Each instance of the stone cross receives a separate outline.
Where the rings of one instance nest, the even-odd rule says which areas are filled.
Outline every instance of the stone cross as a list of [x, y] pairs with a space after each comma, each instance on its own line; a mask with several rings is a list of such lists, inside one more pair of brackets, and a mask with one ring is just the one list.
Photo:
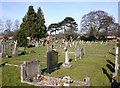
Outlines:
[[69, 68], [70, 66], [71, 68], [71, 65], [69, 61], [69, 57], [68, 50], [68, 42], [65, 42], [65, 49], [64, 47], [65, 55], [65, 64], [64, 62], [63, 67]]

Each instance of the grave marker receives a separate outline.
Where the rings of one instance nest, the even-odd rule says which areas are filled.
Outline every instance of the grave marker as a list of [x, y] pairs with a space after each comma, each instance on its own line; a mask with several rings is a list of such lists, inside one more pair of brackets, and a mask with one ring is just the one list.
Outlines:
[[78, 59], [80, 59], [80, 46], [78, 42], [76, 42], [75, 49], [75, 61]]
[[38, 60], [32, 60], [28, 61], [24, 61], [24, 64], [21, 64], [21, 82], [28, 81], [32, 81], [35, 76], [36, 78], [38, 74], [41, 74], [40, 67], [39, 69], [40, 65], [40, 61]]
[[14, 46], [12, 52], [13, 57], [14, 56], [18, 56], [18, 52], [17, 45], [17, 41], [18, 40], [14, 41]]
[[49, 73], [55, 70], [57, 70], [58, 62], [58, 52], [53, 50], [48, 52], [47, 53], [47, 72], [49, 72]]
[[67, 68], [71, 67], [71, 65], [69, 61], [69, 57], [68, 50], [68, 42], [65, 42], [65, 49], [64, 47], [65, 51], [64, 49], [65, 53], [65, 64], [64, 62], [63, 67]]
[[116, 47], [116, 51], [115, 62], [115, 75], [117, 75], [118, 65], [118, 47]]
[[35, 47], [38, 47], [38, 43], [39, 44], [37, 40], [35, 43]]

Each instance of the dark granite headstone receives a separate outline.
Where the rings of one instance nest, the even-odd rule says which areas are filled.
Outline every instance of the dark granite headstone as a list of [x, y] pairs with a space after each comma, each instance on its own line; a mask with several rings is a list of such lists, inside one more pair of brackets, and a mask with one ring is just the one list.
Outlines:
[[47, 72], [49, 72], [49, 73], [55, 70], [57, 70], [58, 62], [58, 52], [53, 50], [48, 52], [47, 53]]

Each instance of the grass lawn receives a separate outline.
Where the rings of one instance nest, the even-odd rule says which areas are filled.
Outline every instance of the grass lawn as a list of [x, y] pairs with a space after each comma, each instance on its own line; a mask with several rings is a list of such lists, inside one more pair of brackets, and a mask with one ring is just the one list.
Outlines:
[[[102, 45], [99, 43], [93, 43], [91, 46], [91, 47], [87, 44], [81, 44], [80, 47], [86, 47], [86, 53], [84, 57], [83, 58], [76, 61], [75, 62], [75, 58], [74, 54], [69, 54], [69, 59], [73, 60], [71, 61], [72, 67], [70, 68], [63, 68], [62, 65], [59, 67], [61, 68], [56, 71], [52, 72], [51, 74], [47, 73], [43, 72], [45, 73], [42, 74], [56, 77], [60, 77], [61, 78], [68, 75], [75, 80], [84, 80], [85, 77], [89, 76], [90, 78], [91, 86], [111, 86], [111, 75], [114, 68], [113, 63], [114, 65], [115, 59], [114, 53], [115, 55], [114, 43], [108, 43], [108, 45], [107, 46], [104, 42]], [[15, 64], [20, 66], [23, 62], [23, 61], [35, 59], [39, 59], [41, 64], [40, 67], [41, 70], [46, 68], [47, 64], [46, 63], [46, 56], [45, 58], [46, 52], [46, 47], [43, 47], [41, 44], [38, 48], [32, 47], [34, 48], [28, 48], [27, 47], [26, 52], [30, 52], [31, 50], [35, 51], [35, 53], [18, 56], [19, 57], [5, 58], [2, 61], [2, 63], [8, 62], [7, 63]], [[16, 67], [8, 66], [5, 65], [5, 66], [0, 67], [0, 69], [2, 68], [2, 76], [2, 86], [29, 86], [28, 84], [24, 84], [20, 82], [20, 67]], [[59, 55], [58, 60], [59, 62], [57, 63], [64, 63], [64, 49], [63, 47], [59, 47], [59, 44], [58, 47], [58, 51]], [[74, 47], [70, 47], [72, 48], [69, 48], [69, 52], [73, 52], [75, 51]], [[109, 53], [109, 51], [111, 48], [111, 53]]]

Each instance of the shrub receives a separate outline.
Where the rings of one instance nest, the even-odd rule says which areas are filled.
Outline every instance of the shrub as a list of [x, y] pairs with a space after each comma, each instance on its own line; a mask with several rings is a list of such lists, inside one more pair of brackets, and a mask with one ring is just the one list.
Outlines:
[[19, 30], [14, 37], [16, 37], [13, 39], [17, 40], [17, 46], [20, 47], [27, 47], [28, 46], [28, 42], [27, 37], [24, 31], [23, 30]]

